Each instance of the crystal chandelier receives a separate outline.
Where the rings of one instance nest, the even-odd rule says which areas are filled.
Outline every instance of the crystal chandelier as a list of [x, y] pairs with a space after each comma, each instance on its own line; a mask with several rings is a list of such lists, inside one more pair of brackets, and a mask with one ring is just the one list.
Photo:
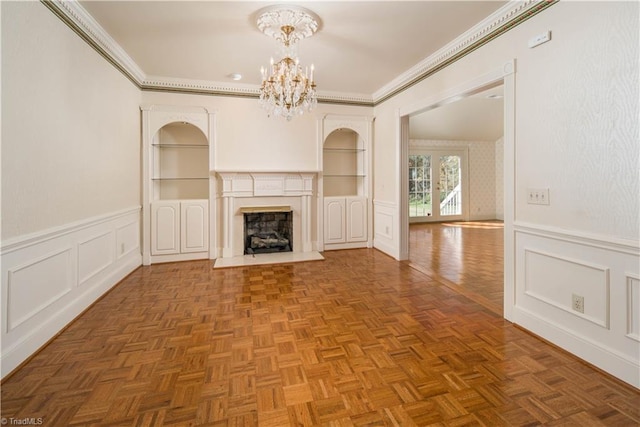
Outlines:
[[282, 116], [289, 120], [293, 117], [312, 110], [317, 104], [316, 85], [314, 79], [314, 66], [302, 68], [296, 54], [297, 43], [302, 39], [313, 35], [318, 29], [320, 20], [314, 13], [302, 8], [293, 6], [275, 6], [260, 10], [256, 25], [265, 34], [274, 38], [282, 44], [281, 59], [274, 63], [273, 57], [268, 68], [261, 67], [262, 82], [260, 90], [260, 105], [267, 111], [269, 115]]

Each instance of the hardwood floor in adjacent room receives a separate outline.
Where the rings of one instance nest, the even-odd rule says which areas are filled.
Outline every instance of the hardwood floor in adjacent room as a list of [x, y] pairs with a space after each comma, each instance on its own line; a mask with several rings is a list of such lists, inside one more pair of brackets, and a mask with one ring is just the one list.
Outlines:
[[503, 314], [504, 259], [503, 248], [504, 227], [502, 221], [476, 221], [468, 222], [418, 223], [410, 225], [410, 265], [432, 277], [437, 277], [439, 281], [454, 289], [499, 315]]
[[425, 274], [372, 249], [325, 252], [326, 261], [219, 269], [214, 270], [210, 261], [174, 263], [139, 268], [87, 311], [2, 384], [2, 418], [41, 418], [46, 426], [191, 426], [290, 426], [334, 425], [353, 426], [497, 425], [630, 426], [640, 424], [640, 391], [592, 368], [562, 350], [538, 340], [443, 282], [454, 279]]

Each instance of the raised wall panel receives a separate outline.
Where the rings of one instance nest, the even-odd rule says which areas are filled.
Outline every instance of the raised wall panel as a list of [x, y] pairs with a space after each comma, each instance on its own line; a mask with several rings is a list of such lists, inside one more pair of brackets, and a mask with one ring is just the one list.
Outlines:
[[383, 201], [373, 200], [373, 214], [374, 236], [373, 246], [376, 248], [389, 255], [395, 257], [399, 256], [399, 252], [398, 243], [395, 239], [395, 225], [399, 223], [397, 216], [398, 211], [396, 204]]
[[10, 332], [25, 321], [34, 316], [40, 311], [65, 295], [73, 288], [73, 275], [71, 271], [72, 248], [64, 248], [60, 250], [36, 259], [29, 260], [24, 264], [8, 270], [7, 287], [6, 326], [6, 332]]
[[139, 225], [137, 220], [120, 226], [116, 230], [116, 251], [118, 259], [123, 257], [130, 253], [140, 249], [140, 236], [138, 232]]
[[83, 284], [92, 277], [109, 266], [114, 260], [114, 237], [112, 232], [109, 231], [93, 237], [78, 244], [78, 269], [79, 285]]
[[[609, 324], [609, 269], [607, 268], [568, 258], [564, 256], [530, 250], [525, 250], [525, 294], [561, 309], [584, 318], [601, 326], [607, 328]], [[572, 309], [572, 298], [574, 294], [584, 298], [584, 314]]]
[[627, 297], [628, 301], [627, 308], [627, 337], [640, 342], [640, 279], [637, 277], [633, 277], [627, 276]]

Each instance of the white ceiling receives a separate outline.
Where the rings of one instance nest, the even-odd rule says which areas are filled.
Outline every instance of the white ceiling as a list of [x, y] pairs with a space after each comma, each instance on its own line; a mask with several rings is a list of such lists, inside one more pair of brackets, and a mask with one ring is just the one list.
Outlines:
[[503, 86], [498, 86], [479, 93], [410, 117], [410, 139], [474, 141], [496, 141], [503, 136], [504, 117], [503, 94]]
[[[368, 97], [502, 7], [506, 1], [447, 1], [300, 1], [295, 3], [316, 13], [322, 21], [319, 31], [313, 36], [300, 42], [299, 55], [302, 66], [315, 64], [315, 77], [319, 92], [364, 95]], [[256, 11], [275, 3], [256, 1], [102, 1], [86, 0], [79, 3], [123, 49], [147, 76], [169, 79], [220, 82], [229, 86], [260, 85], [260, 66], [267, 65], [278, 49], [277, 43], [260, 32], [255, 25]], [[240, 73], [244, 78], [238, 83], [231, 81], [231, 73]], [[417, 119], [413, 119], [412, 126], [417, 126]]]

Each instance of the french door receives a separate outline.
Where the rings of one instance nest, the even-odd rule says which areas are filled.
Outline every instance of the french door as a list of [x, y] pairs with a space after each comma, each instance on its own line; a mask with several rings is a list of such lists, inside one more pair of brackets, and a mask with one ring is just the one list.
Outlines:
[[419, 222], [461, 220], [465, 218], [466, 168], [466, 152], [454, 150], [440, 151], [432, 151], [420, 150], [409, 154], [409, 210], [410, 222]]

